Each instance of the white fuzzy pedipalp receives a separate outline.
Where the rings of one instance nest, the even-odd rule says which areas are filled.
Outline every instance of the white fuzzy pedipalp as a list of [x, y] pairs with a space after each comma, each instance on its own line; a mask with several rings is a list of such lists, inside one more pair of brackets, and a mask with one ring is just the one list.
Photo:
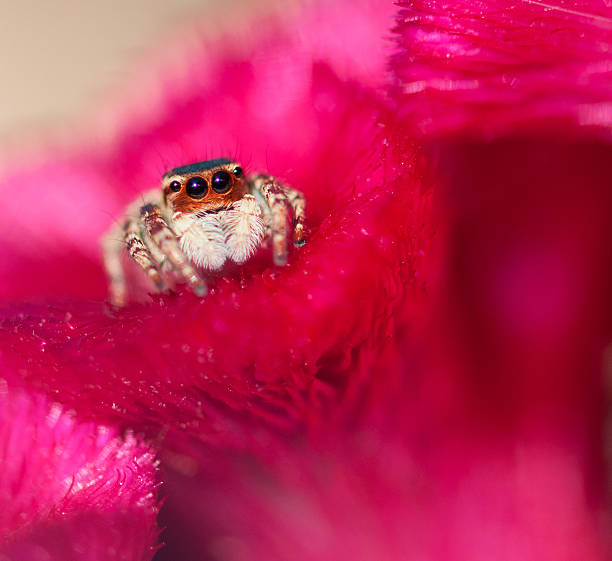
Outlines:
[[189, 214], [180, 214], [174, 218], [174, 229], [180, 241], [180, 247], [187, 257], [197, 266], [209, 270], [217, 270], [221, 268], [227, 259], [228, 255], [225, 243], [225, 234], [223, 230], [219, 212], [201, 215]]
[[265, 227], [260, 206], [252, 195], [246, 195], [240, 200], [235, 202], [231, 209], [221, 214], [221, 222], [225, 237], [225, 242], [228, 258], [238, 264], [246, 262], [256, 251], [261, 244], [265, 234]]

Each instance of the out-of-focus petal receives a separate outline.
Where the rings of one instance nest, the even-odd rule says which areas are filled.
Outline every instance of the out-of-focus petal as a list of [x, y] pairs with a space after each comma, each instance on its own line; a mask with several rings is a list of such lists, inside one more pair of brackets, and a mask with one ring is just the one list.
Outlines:
[[[431, 328], [431, 380], [426, 402], [440, 405], [445, 422], [461, 428], [459, 434], [449, 431], [445, 445], [439, 448], [442, 462], [452, 461], [452, 441], [460, 448], [466, 435], [477, 436], [485, 453], [467, 457], [449, 480], [465, 491], [462, 504], [447, 521], [455, 528], [462, 513], [479, 512], [488, 494], [493, 512], [525, 499], [534, 516], [501, 522], [493, 537], [464, 529], [465, 543], [457, 542], [457, 552], [487, 551], [488, 540], [499, 545], [503, 535], [544, 534], [546, 527], [569, 527], [541, 544], [508, 539], [507, 558], [609, 558], [608, 482], [604, 434], [607, 400], [603, 379], [604, 350], [612, 337], [609, 246], [612, 235], [609, 218], [611, 145], [609, 139], [610, 6], [600, 2], [404, 2], [396, 30], [399, 49], [393, 61], [396, 103], [405, 127], [422, 142], [436, 187], [434, 199], [437, 238], [429, 287], [433, 309]], [[487, 489], [486, 476], [472, 480], [470, 473], [482, 473], [485, 465], [515, 484]], [[517, 460], [518, 473], [503, 462], [495, 468], [495, 448], [500, 441]]]

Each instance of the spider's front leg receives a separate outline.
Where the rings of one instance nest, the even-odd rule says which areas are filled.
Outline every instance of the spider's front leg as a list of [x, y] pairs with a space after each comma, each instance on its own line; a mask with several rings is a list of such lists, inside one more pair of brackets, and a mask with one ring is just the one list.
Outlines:
[[105, 236], [102, 242], [103, 250], [104, 264], [109, 282], [109, 299], [112, 306], [119, 308], [124, 306], [127, 302], [127, 287], [124, 270], [121, 260], [121, 254], [125, 246], [130, 257], [139, 264], [147, 275], [153, 282], [159, 291], [165, 290], [165, 283], [158, 268], [157, 263], [148, 246], [143, 239], [139, 228], [137, 219], [129, 218], [122, 227], [114, 226]]
[[305, 242], [304, 235], [305, 207], [305, 196], [299, 191], [283, 185], [288, 200], [293, 210], [294, 236], [294, 244], [297, 248], [303, 246]]
[[260, 195], [264, 200], [267, 206], [267, 212], [264, 212], [264, 217], [272, 239], [274, 264], [281, 266], [287, 264], [289, 208], [291, 208], [293, 216], [294, 245], [299, 247], [304, 244], [305, 199], [301, 192], [277, 183], [273, 177], [268, 175], [258, 175], [250, 181], [251, 192]]
[[182, 280], [188, 284], [196, 295], [201, 296], [205, 295], [207, 291], [206, 284], [204, 280], [198, 273], [180, 247], [179, 242], [175, 234], [165, 221], [158, 206], [150, 203], [143, 205], [140, 209], [140, 220], [144, 230], [146, 231], [151, 241], [161, 253], [165, 256], [172, 266], [174, 271], [179, 274]]

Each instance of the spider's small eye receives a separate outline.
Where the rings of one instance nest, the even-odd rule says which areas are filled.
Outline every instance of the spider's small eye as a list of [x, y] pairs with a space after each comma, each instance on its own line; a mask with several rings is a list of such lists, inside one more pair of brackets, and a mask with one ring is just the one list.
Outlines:
[[241, 178], [243, 176], [243, 172], [242, 168], [238, 166], [239, 167], [234, 168], [233, 172], [235, 177], [237, 178]]
[[231, 179], [229, 174], [225, 171], [219, 171], [214, 174], [212, 178], [212, 188], [218, 193], [226, 193], [230, 189], [231, 185]]
[[206, 181], [199, 177], [193, 177], [187, 181], [186, 186], [186, 192], [191, 198], [198, 199], [202, 198], [206, 193], [208, 189]]
[[180, 191], [181, 187], [181, 185], [179, 181], [172, 181], [169, 186], [171, 190], [171, 191], [176, 192]]

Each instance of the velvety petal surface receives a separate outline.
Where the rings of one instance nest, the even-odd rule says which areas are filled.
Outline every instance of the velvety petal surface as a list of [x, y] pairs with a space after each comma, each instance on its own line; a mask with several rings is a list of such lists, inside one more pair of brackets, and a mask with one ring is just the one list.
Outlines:
[[3, 560], [35, 561], [53, 559], [113, 560], [138, 561], [152, 558], [157, 538], [156, 522], [157, 504], [156, 461], [150, 447], [129, 434], [123, 438], [112, 428], [79, 422], [59, 404], [52, 404], [44, 397], [9, 389], [3, 381], [0, 395], [0, 502], [3, 506], [0, 516], [0, 554]]

